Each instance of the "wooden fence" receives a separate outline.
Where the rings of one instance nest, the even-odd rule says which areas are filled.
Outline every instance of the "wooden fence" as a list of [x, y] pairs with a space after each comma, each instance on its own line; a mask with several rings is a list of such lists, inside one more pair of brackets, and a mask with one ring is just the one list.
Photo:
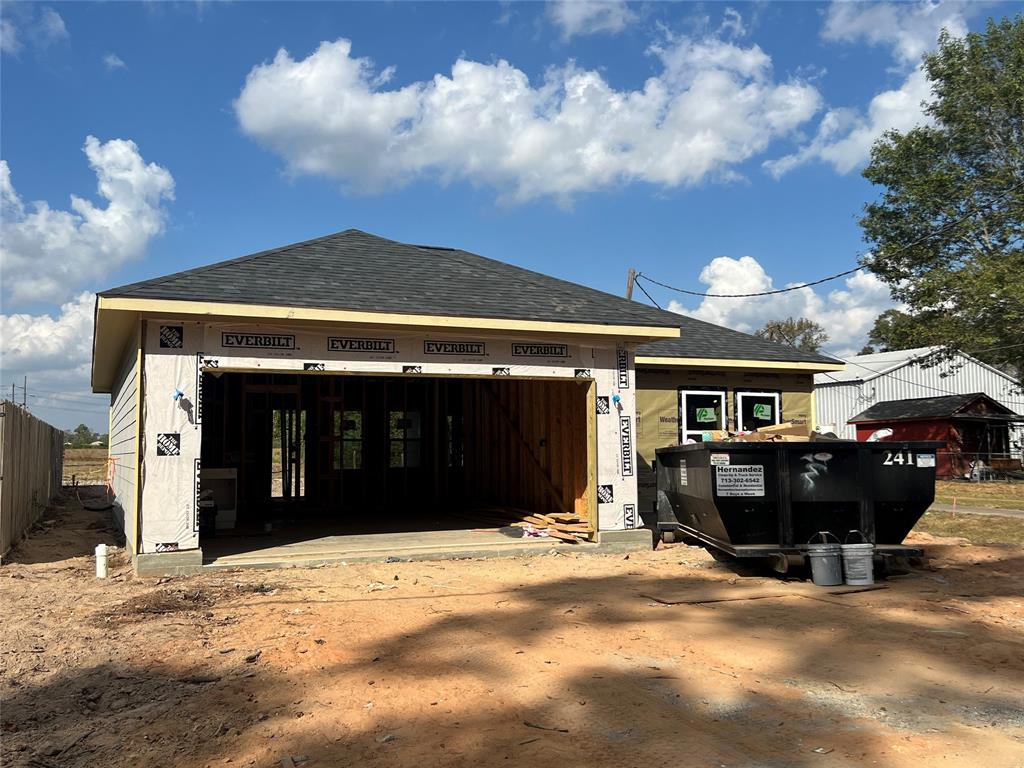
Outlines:
[[63, 450], [63, 432], [36, 418], [23, 409], [8, 401], [1, 401], [0, 406], [0, 555], [5, 556], [11, 548], [40, 517], [47, 504], [60, 490], [62, 478]]

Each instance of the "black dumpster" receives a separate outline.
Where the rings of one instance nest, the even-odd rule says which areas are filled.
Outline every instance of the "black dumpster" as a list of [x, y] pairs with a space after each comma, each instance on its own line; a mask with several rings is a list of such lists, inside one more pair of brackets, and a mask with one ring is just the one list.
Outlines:
[[880, 555], [919, 556], [922, 550], [901, 543], [934, 499], [935, 459], [940, 442], [889, 442], [817, 441], [813, 442], [712, 442], [657, 449], [657, 520], [663, 537], [671, 539], [677, 531], [736, 557], [773, 557], [792, 563], [806, 550], [807, 543], [820, 531], [829, 531], [841, 540], [850, 531], [860, 531]]

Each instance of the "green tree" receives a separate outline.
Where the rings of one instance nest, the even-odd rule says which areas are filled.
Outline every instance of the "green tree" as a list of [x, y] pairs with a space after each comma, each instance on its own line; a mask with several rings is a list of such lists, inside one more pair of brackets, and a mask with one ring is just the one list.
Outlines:
[[873, 251], [862, 263], [889, 285], [894, 297], [906, 305], [906, 312], [885, 313], [872, 335], [886, 346], [942, 345], [949, 353], [958, 348], [1014, 373], [1024, 383], [1024, 89], [1024, 16], [989, 22], [986, 31], [956, 39], [943, 31], [937, 51], [924, 57], [924, 67], [932, 87], [932, 99], [923, 106], [930, 123], [904, 133], [889, 131], [875, 143], [864, 177], [883, 189], [878, 200], [867, 205], [861, 224]]
[[860, 353], [865, 354], [937, 345], [937, 339], [913, 316], [896, 309], [890, 309], [882, 313], [877, 317], [868, 337], [868, 343]]
[[769, 321], [760, 329], [753, 334], [765, 340], [784, 344], [808, 352], [818, 352], [829, 338], [823, 327], [810, 319], [789, 317], [783, 320], [775, 320]]
[[93, 442], [100, 438], [99, 436], [84, 424], [80, 424], [75, 428], [66, 434], [66, 441], [70, 441], [73, 447], [78, 448], [87, 447]]

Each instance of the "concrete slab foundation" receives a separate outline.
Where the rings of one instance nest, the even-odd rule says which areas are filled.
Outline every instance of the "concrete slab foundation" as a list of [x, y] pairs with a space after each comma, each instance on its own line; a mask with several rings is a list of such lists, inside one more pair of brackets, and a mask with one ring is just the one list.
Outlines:
[[135, 561], [135, 571], [137, 575], [148, 577], [187, 575], [198, 573], [202, 570], [203, 562], [203, 553], [201, 549], [136, 555]]
[[566, 544], [549, 539], [512, 539], [496, 532], [460, 530], [316, 537], [305, 541], [281, 543], [272, 538], [262, 541], [256, 536], [244, 551], [238, 551], [237, 541], [227, 547], [215, 539], [203, 549], [142, 555], [136, 559], [136, 572], [142, 576], [187, 575], [202, 571], [253, 568], [266, 569], [296, 567], [315, 567], [348, 563], [413, 561], [538, 556], [553, 550], [566, 554], [616, 554], [653, 548], [652, 532], [646, 528], [630, 531], [610, 531], [599, 534], [597, 542]]

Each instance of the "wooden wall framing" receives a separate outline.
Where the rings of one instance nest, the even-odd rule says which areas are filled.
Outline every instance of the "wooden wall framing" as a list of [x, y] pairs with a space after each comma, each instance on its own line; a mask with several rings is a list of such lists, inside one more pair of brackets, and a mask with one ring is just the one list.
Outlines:
[[[219, 380], [204, 386], [204, 420], [224, 426], [204, 439], [203, 467], [230, 466], [227, 456], [252, 453], [244, 433], [246, 394], [263, 391], [295, 392], [297, 406], [307, 412], [306, 457], [306, 496], [299, 505], [318, 514], [365, 513], [400, 508], [499, 506], [543, 513], [569, 511], [588, 521], [596, 531], [597, 452], [595, 386], [590, 379], [550, 379], [345, 375], [317, 373], [261, 374], [220, 370]], [[331, 409], [364, 408], [364, 425], [378, 423], [373, 413], [393, 407], [422, 409], [421, 463], [415, 470], [397, 471], [367, 459], [364, 471], [332, 470]], [[254, 502], [245, 467], [240, 465], [240, 501]], [[384, 455], [385, 436], [367, 434], [366, 449]], [[462, 416], [452, 420], [458, 461], [450, 460], [449, 415]]]
[[589, 381], [565, 380], [499, 380], [465, 379], [463, 384], [466, 495], [483, 503], [495, 503], [542, 513], [557, 512], [574, 513], [594, 524], [591, 488], [595, 492], [596, 459], [592, 422], [587, 407], [591, 387]]

